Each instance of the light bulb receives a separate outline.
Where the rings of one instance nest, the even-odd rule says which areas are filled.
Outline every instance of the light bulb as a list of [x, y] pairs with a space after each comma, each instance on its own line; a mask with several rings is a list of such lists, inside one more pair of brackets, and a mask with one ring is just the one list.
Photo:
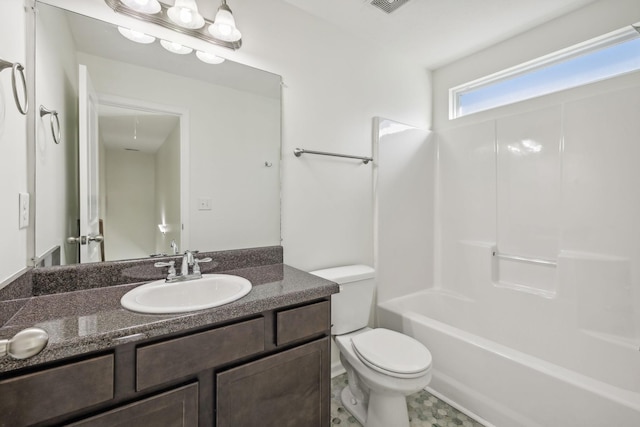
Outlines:
[[203, 17], [199, 14], [197, 5], [195, 0], [176, 0], [175, 5], [167, 10], [167, 13], [171, 21], [175, 23], [175, 24], [184, 28], [195, 29], [203, 27], [205, 22]]
[[209, 33], [214, 37], [220, 40], [230, 42], [235, 42], [241, 40], [241, 34], [235, 24], [235, 20], [228, 6], [224, 2], [219, 8], [216, 14], [213, 24], [208, 27]]
[[141, 13], [148, 14], [155, 14], [161, 11], [161, 6], [158, 0], [121, 0], [121, 2], [131, 9]]
[[196, 54], [197, 58], [206, 63], [215, 65], [223, 63], [225, 59], [214, 54], [209, 53], [201, 51], [196, 51]]
[[126, 38], [130, 40], [138, 43], [147, 44], [155, 42], [155, 37], [146, 34], [141, 32], [126, 28], [122, 27], [118, 27], [118, 32]]
[[167, 50], [173, 53], [180, 54], [188, 54], [192, 52], [194, 50], [191, 48], [187, 47], [175, 42], [165, 41], [167, 40], [161, 40], [160, 42], [163, 47]]

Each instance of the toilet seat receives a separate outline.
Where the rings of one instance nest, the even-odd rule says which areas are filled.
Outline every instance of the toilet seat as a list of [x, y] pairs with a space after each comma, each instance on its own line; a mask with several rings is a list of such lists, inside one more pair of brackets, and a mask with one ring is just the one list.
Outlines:
[[378, 372], [397, 378], [416, 378], [425, 374], [431, 368], [432, 358], [430, 352], [422, 343], [408, 336], [383, 328], [377, 328], [356, 335], [351, 338], [351, 345], [358, 358], [368, 367]]

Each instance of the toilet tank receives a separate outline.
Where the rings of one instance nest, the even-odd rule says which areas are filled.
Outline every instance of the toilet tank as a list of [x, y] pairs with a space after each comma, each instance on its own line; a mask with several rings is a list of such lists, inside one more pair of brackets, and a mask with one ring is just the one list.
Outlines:
[[340, 287], [340, 292], [332, 296], [331, 319], [332, 326], [331, 335], [342, 335], [368, 326], [375, 286], [375, 269], [365, 265], [349, 265], [313, 271], [309, 273], [337, 283]]

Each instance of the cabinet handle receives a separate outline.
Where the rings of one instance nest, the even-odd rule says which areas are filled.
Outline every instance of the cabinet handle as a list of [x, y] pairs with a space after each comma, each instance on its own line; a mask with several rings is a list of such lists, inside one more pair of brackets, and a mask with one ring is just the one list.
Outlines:
[[42, 329], [33, 327], [25, 329], [17, 333], [13, 338], [9, 339], [0, 340], [0, 356], [8, 355], [16, 359], [26, 359], [36, 355], [42, 351], [47, 345], [49, 337], [46, 331]]

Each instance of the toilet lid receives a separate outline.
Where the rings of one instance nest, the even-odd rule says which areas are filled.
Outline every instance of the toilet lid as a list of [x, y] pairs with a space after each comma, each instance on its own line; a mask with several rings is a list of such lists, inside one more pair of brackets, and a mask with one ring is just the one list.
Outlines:
[[432, 361], [431, 355], [427, 348], [420, 342], [408, 336], [383, 328], [377, 328], [357, 335], [352, 338], [352, 346], [355, 352], [362, 362], [374, 369], [390, 375], [409, 376], [422, 374], [430, 368]]

